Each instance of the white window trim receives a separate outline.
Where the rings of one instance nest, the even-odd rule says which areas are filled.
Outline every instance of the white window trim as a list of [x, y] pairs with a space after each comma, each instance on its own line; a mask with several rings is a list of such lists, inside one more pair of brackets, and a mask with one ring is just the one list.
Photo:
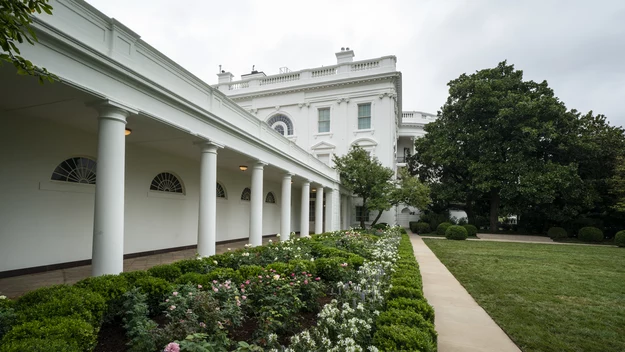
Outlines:
[[182, 193], [166, 192], [153, 190], [149, 190], [147, 193], [147, 197], [152, 198], [162, 198], [166, 199], [183, 200], [186, 198], [186, 195]]
[[[327, 135], [332, 136], [333, 133], [332, 128], [332, 110], [333, 110], [331, 105], [324, 105], [322, 106], [317, 106], [316, 109], [317, 113], [316, 120], [316, 130], [315, 128], [316, 133], [315, 136], [323, 135]], [[319, 111], [326, 109], [329, 111], [329, 121], [328, 119], [329, 125], [329, 131], [327, 132], [319, 132]]]
[[48, 191], [79, 193], [95, 194], [96, 185], [94, 184], [77, 183], [71, 182], [48, 180], [44, 181], [39, 181], [39, 190]]
[[[374, 118], [373, 120], [374, 113], [374, 109], [375, 105], [374, 101], [369, 100], [367, 101], [362, 101], [356, 102], [356, 125], [355, 134], [357, 130], [358, 131], [370, 132], [374, 131]], [[370, 128], [366, 129], [358, 129], [359, 122], [358, 109], [360, 105], [365, 105], [367, 104], [371, 105], [370, 106]]]

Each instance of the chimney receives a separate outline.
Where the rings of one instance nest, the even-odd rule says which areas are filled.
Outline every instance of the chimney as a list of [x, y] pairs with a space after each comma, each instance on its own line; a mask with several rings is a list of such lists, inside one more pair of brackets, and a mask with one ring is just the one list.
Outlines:
[[232, 78], [235, 76], [232, 73], [228, 72], [226, 72], [222, 70], [221, 73], [218, 73], [218, 82], [219, 84], [228, 83], [232, 82]]
[[337, 63], [338, 64], [353, 62], [354, 54], [353, 50], [350, 50], [348, 46], [347, 48], [341, 48], [341, 51], [336, 53]]

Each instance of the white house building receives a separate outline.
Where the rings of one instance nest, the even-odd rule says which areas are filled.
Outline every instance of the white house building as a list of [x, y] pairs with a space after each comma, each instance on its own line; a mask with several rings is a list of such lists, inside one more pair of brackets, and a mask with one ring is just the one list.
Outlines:
[[[23, 55], [58, 76], [59, 83], [39, 85], [33, 77], [16, 76], [13, 66], [0, 66], [0, 182], [6, 186], [0, 201], [0, 277], [92, 262], [93, 275], [122, 272], [124, 256], [197, 246], [198, 254], [205, 256], [215, 253], [215, 243], [248, 238], [252, 245], [261, 245], [262, 236], [280, 233], [285, 240], [292, 231], [306, 234], [348, 228], [357, 221], [358, 209], [349, 192], [341, 187], [338, 174], [331, 166], [331, 153], [343, 154], [355, 143], [370, 151], [385, 165], [396, 169], [412, 139], [422, 133], [422, 124], [433, 116], [419, 113], [401, 113], [401, 74], [396, 69], [394, 56], [353, 62], [353, 50], [338, 51], [336, 65], [266, 76], [258, 71], [233, 82], [230, 72], [219, 73], [219, 83], [213, 88], [150, 46], [130, 29], [81, 0], [51, 0], [54, 15], [36, 17], [34, 26], [40, 43], [20, 46]], [[380, 220], [394, 224], [399, 218], [393, 209]]]

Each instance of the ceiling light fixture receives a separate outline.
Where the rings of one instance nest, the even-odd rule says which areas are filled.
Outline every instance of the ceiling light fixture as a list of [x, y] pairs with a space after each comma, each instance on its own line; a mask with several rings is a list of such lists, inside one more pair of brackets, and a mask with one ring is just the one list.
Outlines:
[[245, 165], [240, 165], [239, 168], [241, 171], [245, 171], [249, 168]]
[[132, 130], [128, 128], [126, 128], [125, 131], [125, 136], [127, 136], [131, 134], [132, 132]]

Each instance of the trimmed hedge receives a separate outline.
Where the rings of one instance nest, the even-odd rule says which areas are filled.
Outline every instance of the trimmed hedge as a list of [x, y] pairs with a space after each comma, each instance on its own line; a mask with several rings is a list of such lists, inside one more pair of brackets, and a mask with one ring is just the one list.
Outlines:
[[148, 274], [154, 277], [161, 278], [165, 280], [173, 283], [176, 279], [182, 275], [182, 271], [178, 266], [171, 264], [165, 264], [163, 265], [158, 265], [151, 268], [147, 270]]
[[578, 237], [581, 241], [588, 242], [599, 242], [603, 241], [604, 237], [603, 233], [599, 228], [593, 227], [585, 227], [580, 229], [578, 233]]
[[442, 236], [446, 234], [446, 232], [447, 228], [448, 228], [453, 225], [454, 224], [452, 224], [448, 222], [444, 222], [440, 224], [439, 224], [437, 228], [436, 229], [437, 234]]
[[469, 237], [478, 235], [477, 234], [477, 230], [478, 231], [476, 226], [469, 224], [464, 224], [466, 225], [462, 225], [466, 230]]
[[415, 231], [412, 232], [414, 232], [421, 235], [422, 234], [427, 234], [431, 232], [432, 231], [430, 226], [428, 223], [422, 222], [418, 222], [415, 226]]
[[[66, 345], [77, 347], [82, 351], [91, 351], [96, 346], [97, 340], [97, 330], [91, 325], [82, 319], [74, 317], [56, 317], [32, 321], [16, 326], [4, 336], [2, 343], [3, 347], [0, 351], [18, 351], [16, 344], [23, 340], [32, 340], [27, 344], [31, 345], [33, 339], [42, 340], [46, 340], [51, 339], [64, 341]], [[5, 348], [5, 343], [10, 346], [12, 342], [14, 346]], [[54, 351], [48, 345], [48, 351]], [[60, 351], [67, 351], [63, 347]], [[30, 351], [30, 349], [22, 350], [23, 351]]]
[[402, 235], [398, 251], [400, 259], [396, 262], [395, 271], [391, 278], [391, 287], [387, 296], [386, 311], [382, 312], [376, 319], [377, 330], [374, 336], [374, 345], [382, 351], [436, 351], [437, 334], [434, 328], [434, 310], [427, 302], [423, 296], [421, 275], [414, 254], [412, 245], [407, 235]]
[[131, 287], [126, 278], [126, 277], [118, 275], [104, 275], [96, 277], [90, 277], [78, 282], [73, 286], [86, 289], [101, 295], [105, 299], [107, 306], [107, 310], [104, 317], [105, 321], [110, 321], [123, 313], [123, 296]]
[[456, 225], [451, 225], [446, 229], [445, 233], [445, 237], [450, 240], [466, 240], [468, 236], [467, 230], [462, 226]]
[[618, 232], [617, 232], [615, 236], [615, 244], [620, 247], [625, 247], [625, 230], [623, 230]]
[[553, 240], [567, 238], [568, 238], [568, 236], [567, 232], [564, 228], [560, 227], [552, 227], [548, 229], [547, 235]]
[[31, 352], [49, 352], [53, 351], [74, 352], [85, 352], [74, 342], [68, 342], [61, 338], [49, 338], [45, 339], [37, 338], [26, 338], [24, 339], [3, 341], [0, 348], [0, 352], [22, 352], [26, 351]]

